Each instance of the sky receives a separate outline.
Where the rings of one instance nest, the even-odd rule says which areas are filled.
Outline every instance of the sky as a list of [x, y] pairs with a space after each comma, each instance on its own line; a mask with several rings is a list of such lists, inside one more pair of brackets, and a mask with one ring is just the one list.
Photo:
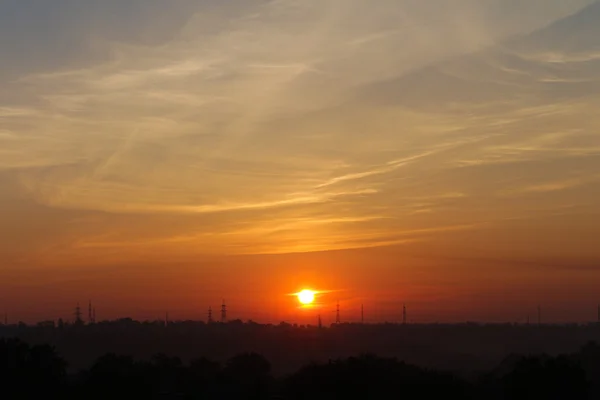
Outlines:
[[[173, 319], [205, 319], [208, 306], [215, 308], [226, 298], [231, 317], [265, 322], [333, 320], [335, 305], [339, 301], [343, 320], [356, 320], [363, 303], [367, 321], [397, 321], [406, 302], [410, 322], [523, 321], [542, 303], [547, 322], [595, 320], [600, 271], [600, 116], [597, 112], [600, 101], [600, 5], [591, 0], [383, 0], [179, 0], [0, 0], [0, 304], [15, 322], [71, 317], [75, 304], [93, 299], [100, 319], [126, 316], [154, 320], [169, 311]], [[320, 290], [317, 305], [304, 310], [290, 294], [305, 288]]]

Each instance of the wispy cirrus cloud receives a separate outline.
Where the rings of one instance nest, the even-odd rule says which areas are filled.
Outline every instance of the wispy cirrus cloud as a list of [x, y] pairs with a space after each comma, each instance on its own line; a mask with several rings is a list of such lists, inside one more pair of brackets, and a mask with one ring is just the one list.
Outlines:
[[596, 183], [600, 181], [600, 175], [593, 173], [565, 179], [533, 184], [524, 187], [512, 189], [506, 194], [531, 193], [549, 193], [561, 191], [580, 187], [584, 185]]
[[[165, 6], [154, 2], [135, 3], [136, 19], [146, 15], [158, 32], [134, 32], [122, 21], [103, 20], [88, 28], [66, 21], [58, 37], [70, 36], [81, 52], [24, 68], [27, 60], [3, 57], [14, 64], [9, 79], [0, 80], [0, 170], [7, 173], [21, 195], [46, 210], [111, 214], [110, 222], [86, 222], [80, 232], [83, 241], [117, 246], [118, 240], [150, 247], [153, 240], [178, 243], [191, 251], [195, 231], [188, 226], [154, 239], [136, 231], [140, 241], [126, 241], [120, 220], [143, 215], [159, 231], [165, 219], [210, 218], [206, 231], [198, 233], [209, 246], [224, 252], [248, 248], [275, 251], [381, 246], [436, 239], [446, 226], [468, 226], [478, 230], [477, 220], [493, 210], [507, 217], [527, 208], [527, 193], [557, 194], [570, 187], [584, 187], [588, 181], [570, 181], [573, 172], [596, 166], [599, 151], [596, 85], [595, 50], [566, 53], [535, 37], [536, 48], [504, 42], [509, 35], [534, 30], [589, 3], [585, 1], [545, 3], [544, 13], [538, 12], [540, 1], [530, 0], [523, 6], [537, 12], [517, 13], [499, 1], [462, 0], [451, 6], [440, 0], [418, 2], [386, 0], [376, 7], [363, 0], [281, 1], [221, 3], [209, 1], [173, 5], [173, 15], [158, 18]], [[494, 193], [511, 192], [523, 200], [500, 212]], [[242, 213], [254, 227], [232, 225], [229, 220]], [[548, 162], [557, 180], [548, 182], [539, 169]], [[84, 4], [79, 19], [90, 21]], [[282, 233], [281, 241], [263, 235]]]

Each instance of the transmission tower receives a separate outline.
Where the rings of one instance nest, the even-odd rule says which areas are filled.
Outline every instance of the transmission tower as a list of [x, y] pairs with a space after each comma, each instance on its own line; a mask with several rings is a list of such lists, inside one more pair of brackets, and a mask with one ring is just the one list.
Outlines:
[[340, 325], [338, 324], [342, 323], [340, 321], [340, 309], [339, 302], [338, 300], [336, 311], [336, 324]]
[[79, 325], [82, 324], [83, 324], [81, 308], [79, 303], [78, 302], [74, 312], [75, 320], [75, 324]]
[[364, 306], [365, 305], [361, 304], [361, 323], [364, 324]]
[[227, 309], [226, 305], [225, 300], [223, 300], [221, 308], [221, 322], [224, 323], [227, 321]]

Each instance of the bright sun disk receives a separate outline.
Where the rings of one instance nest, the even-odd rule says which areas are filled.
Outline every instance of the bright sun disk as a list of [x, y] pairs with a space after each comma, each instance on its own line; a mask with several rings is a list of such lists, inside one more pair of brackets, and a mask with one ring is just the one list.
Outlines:
[[305, 305], [307, 305], [313, 303], [315, 298], [315, 292], [310, 290], [303, 290], [297, 294], [299, 302]]

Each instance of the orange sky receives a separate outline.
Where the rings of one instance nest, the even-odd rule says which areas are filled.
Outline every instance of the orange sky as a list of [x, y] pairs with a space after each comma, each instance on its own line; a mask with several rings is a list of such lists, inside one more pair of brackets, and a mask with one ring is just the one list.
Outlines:
[[[400, 321], [402, 303], [407, 303], [410, 321], [524, 321], [541, 303], [548, 321], [585, 321], [595, 319], [600, 273], [600, 116], [599, 30], [590, 16], [600, 15], [600, 6], [590, 0], [524, 0], [520, 2], [464, 0], [383, 1], [376, 7], [366, 0], [184, 1], [169, 6], [154, 0], [97, 3], [83, 0], [77, 10], [63, 0], [49, 4], [0, 6], [0, 37], [11, 38], [0, 45], [0, 271], [0, 305], [14, 320], [70, 319], [75, 303], [94, 299], [100, 318], [161, 318], [168, 309], [173, 319], [204, 318], [209, 305], [216, 309], [225, 297], [232, 317], [273, 323], [282, 320], [314, 323], [319, 312], [330, 323], [339, 300], [344, 320], [359, 320], [360, 305], [364, 303], [368, 321]], [[287, 295], [304, 288], [328, 291], [312, 309], [298, 309], [296, 299]]]

